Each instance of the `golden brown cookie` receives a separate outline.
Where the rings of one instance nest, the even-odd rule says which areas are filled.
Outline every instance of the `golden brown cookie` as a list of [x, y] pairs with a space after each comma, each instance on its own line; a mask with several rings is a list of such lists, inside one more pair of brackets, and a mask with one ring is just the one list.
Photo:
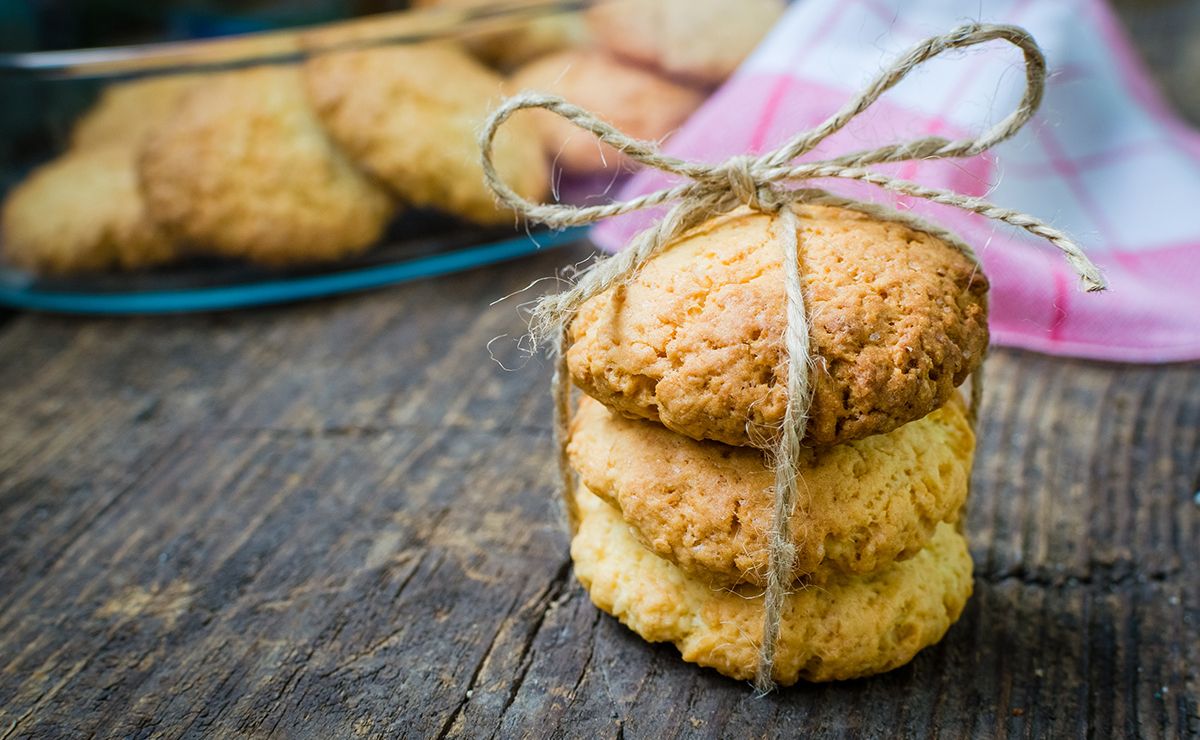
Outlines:
[[[588, 394], [627, 415], [651, 419], [693, 439], [712, 439], [735, 445], [763, 446], [774, 436], [785, 407], [782, 340], [785, 306], [781, 251], [774, 234], [776, 218], [743, 209], [712, 220], [685, 235], [646, 265], [628, 286], [610, 289], [582, 305], [572, 325], [568, 358], [572, 379]], [[848, 210], [823, 207], [797, 207], [802, 228], [798, 234], [814, 358], [812, 377], [814, 394], [807, 437], [810, 444], [827, 445], [885, 433], [940, 408], [982, 359], [988, 340], [985, 278], [967, 258], [940, 240], [896, 223], [876, 220]]]
[[9, 193], [2, 211], [3, 252], [5, 260], [19, 267], [45, 275], [119, 268], [136, 269], [165, 263], [177, 255], [168, 236], [147, 216], [137, 185], [132, 151], [125, 145], [75, 149], [39, 168]]
[[[940, 524], [927, 547], [912, 558], [895, 563], [869, 575], [834, 575], [818, 586], [797, 587], [786, 599], [773, 676], [780, 685], [791, 685], [798, 680], [817, 681], [843, 680], [885, 672], [909, 662], [920, 650], [939, 641], [961, 612], [972, 591], [972, 564], [965, 539], [949, 524]], [[650, 642], [674, 642], [685, 660], [715, 669], [731, 678], [750, 679], [755, 672], [762, 629], [763, 602], [761, 591], [748, 586], [726, 591], [687, 576], [681, 569], [639, 545], [617, 511], [584, 489], [578, 496], [580, 525], [570, 547], [576, 574], [594, 603]]]
[[768, 32], [784, 10], [784, 0], [740, 0], [734, 4], [726, 0], [618, 0], [597, 4], [588, 11], [588, 23], [596, 42], [614, 52], [639, 63], [657, 66], [667, 73], [709, 84], [716, 84], [728, 77]]
[[[536, 91], [556, 94], [588, 110], [630, 136], [646, 140], [662, 140], [682, 124], [704, 99], [704, 92], [674, 82], [657, 74], [596, 51], [564, 51], [541, 58], [517, 70], [509, 84], [514, 91]], [[564, 171], [576, 173], [593, 173], [619, 164], [622, 160], [616, 150], [558, 116], [547, 112], [533, 111], [527, 115], [537, 116], [547, 151]]]
[[339, 258], [363, 251], [378, 238], [395, 209], [389, 194], [362, 173], [330, 142], [308, 104], [297, 68], [276, 66], [235, 71], [210, 78], [184, 97], [170, 117], [146, 138], [139, 161], [140, 184], [152, 217], [198, 250], [275, 266], [309, 263]]
[[[445, 43], [413, 46], [398, 46], [325, 54], [307, 61], [304, 71], [310, 96], [327, 130], [353, 159], [387, 184], [405, 200], [415, 205], [435, 207], [479, 223], [513, 223], [513, 211], [501, 208], [484, 181], [477, 137], [491, 107], [503, 97], [503, 80], [458, 48]], [[541, 200], [549, 189], [548, 168], [536, 127], [532, 121], [512, 121], [501, 129], [495, 141], [494, 160], [501, 177], [520, 194], [531, 200]]]
[[136, 148], [147, 133], [172, 113], [184, 94], [204, 78], [200, 75], [172, 75], [110, 85], [104, 89], [96, 104], [76, 122], [71, 135], [71, 144], [74, 148], [120, 145]]
[[[612, 413], [598, 402], [585, 396], [573, 421], [569, 448], [570, 460], [588, 489], [618, 508], [640, 543], [700, 581], [726, 585], [743, 582], [765, 585], [774, 474], [758, 449], [691, 440], [651, 422], [628, 419]], [[798, 576], [816, 571], [871, 572], [914, 555], [926, 546], [940, 522], [955, 523], [967, 495], [975, 439], [957, 394], [945, 407], [889, 433], [830, 447], [805, 449], [800, 471], [801, 503], [792, 519]]]

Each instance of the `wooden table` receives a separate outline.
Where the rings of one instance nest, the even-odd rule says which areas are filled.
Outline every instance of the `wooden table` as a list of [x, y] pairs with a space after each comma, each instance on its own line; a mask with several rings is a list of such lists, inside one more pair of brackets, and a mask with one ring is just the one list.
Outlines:
[[1200, 366], [1112, 366], [1001, 350], [993, 354], [968, 526], [977, 567], [975, 597], [946, 639], [891, 675], [836, 685], [803, 686], [758, 699], [745, 685], [684, 664], [671, 646], [650, 646], [592, 607], [574, 580], [555, 509], [545, 366], [512, 346], [524, 328], [511, 303], [487, 304], [587, 252], [581, 247], [496, 269], [303, 306], [203, 317], [91, 320], [31, 315], [11, 317], [0, 327], [0, 663], [0, 736], [410, 736], [735, 737], [801, 733], [813, 736], [1176, 736], [1200, 733], [1200, 498]]

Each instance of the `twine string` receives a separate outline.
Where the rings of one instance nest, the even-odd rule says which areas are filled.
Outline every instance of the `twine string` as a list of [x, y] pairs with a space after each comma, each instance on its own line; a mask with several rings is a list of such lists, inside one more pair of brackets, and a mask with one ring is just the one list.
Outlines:
[[[786, 373], [787, 403], [775, 452], [773, 503], [769, 538], [767, 583], [764, 593], [764, 614], [756, 688], [764, 693], [772, 688], [772, 668], [782, 622], [782, 614], [793, 578], [796, 549], [791, 524], [798, 500], [798, 471], [802, 437], [807, 426], [812, 397], [810, 334], [803, 287], [799, 269], [785, 269], [786, 320], [784, 343], [787, 358]], [[779, 209], [780, 218], [773, 224], [778, 231], [777, 238], [782, 249], [784, 266], [799, 265], [798, 218], [790, 205]]]
[[[916, 44], [851, 100], [814, 129], [797, 133], [780, 147], [759, 156], [738, 155], [716, 164], [692, 162], [662, 153], [654, 143], [631, 138], [586, 110], [556, 96], [527, 92], [507, 100], [492, 113], [479, 136], [484, 176], [499, 200], [528, 219], [560, 229], [662, 205], [671, 205], [662, 219], [636, 235], [624, 251], [593, 263], [569, 289], [542, 297], [531, 311], [530, 333], [535, 346], [549, 341], [555, 358], [554, 389], [555, 430], [564, 500], [573, 530], [577, 524], [574, 476], [566, 456], [571, 390], [567, 360], [571, 320], [582, 302], [634, 278], [640, 268], [675, 238], [704, 221], [743, 206], [776, 216], [772, 227], [783, 256], [786, 303], [785, 349], [787, 402], [778, 437], [770, 453], [775, 474], [762, 633], [755, 684], [762, 693], [772, 690], [775, 655], [788, 593], [794, 580], [795, 542], [790, 528], [798, 501], [797, 484], [801, 450], [812, 400], [810, 335], [799, 256], [797, 204], [834, 205], [903, 224], [936, 237], [979, 265], [972, 248], [947, 230], [918, 217], [879, 204], [847, 198], [801, 184], [815, 178], [839, 178], [869, 183], [885, 190], [951, 206], [1014, 226], [1042, 238], [1058, 249], [1079, 278], [1083, 289], [1090, 292], [1106, 288], [1100, 271], [1065, 233], [1030, 215], [944, 189], [925, 186], [873, 171], [868, 166], [906, 161], [976, 156], [1014, 135], [1033, 116], [1043, 97], [1046, 65], [1040, 49], [1026, 30], [1010, 25], [970, 24]], [[1022, 99], [1009, 115], [976, 137], [956, 140], [928, 136], [817, 161], [795, 162], [849, 123], [920, 64], [948, 50], [964, 48], [1000, 39], [1022, 50], [1027, 81]], [[642, 164], [680, 178], [678, 184], [626, 200], [591, 206], [531, 202], [521, 197], [498, 175], [491, 157], [496, 131], [517, 111], [534, 108], [552, 111]], [[982, 393], [982, 374], [972, 378], [972, 419]]]

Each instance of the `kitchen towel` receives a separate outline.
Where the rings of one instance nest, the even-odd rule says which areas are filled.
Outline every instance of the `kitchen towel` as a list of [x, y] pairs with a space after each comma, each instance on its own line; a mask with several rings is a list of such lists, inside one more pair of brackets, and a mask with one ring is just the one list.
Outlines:
[[[991, 282], [991, 324], [993, 343], [1058, 354], [1118, 361], [1165, 362], [1200, 358], [1200, 133], [1183, 123], [1160, 97], [1111, 10], [1100, 0], [983, 0], [977, 5], [931, 0], [798, 0], [735, 75], [668, 141], [667, 152], [704, 162], [773, 148], [798, 130], [815, 127], [910, 45], [971, 20], [1022, 25], [1031, 32], [1047, 55], [1050, 70], [1045, 99], [1037, 117], [1012, 139], [976, 158], [897, 164], [879, 170], [925, 184], [949, 188], [1038, 216], [1071, 234], [1102, 269], [1111, 286], [1105, 294], [1084, 294], [1059, 256], [1034, 237], [950, 207], [891, 195], [865, 184], [815, 181], [823, 188], [912, 210], [957, 232], [977, 248]], [[820, 158], [926, 134], [959, 138], [997, 121], [1015, 107], [1023, 86], [1019, 52], [998, 43], [930, 61], [806, 158]], [[608, 251], [619, 249], [631, 235], [660, 214], [644, 212], [606, 221], [592, 230], [593, 241]], [[642, 171], [622, 187], [621, 200], [669, 183], [658, 171]]]

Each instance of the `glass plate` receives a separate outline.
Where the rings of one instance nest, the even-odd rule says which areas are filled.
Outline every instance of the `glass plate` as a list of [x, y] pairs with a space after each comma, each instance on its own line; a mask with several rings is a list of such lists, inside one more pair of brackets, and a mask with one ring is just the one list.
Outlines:
[[55, 278], [42, 277], [0, 266], [0, 306], [60, 313], [120, 315], [180, 313], [226, 310], [285, 303], [364, 291], [498, 263], [579, 241], [587, 235], [584, 227], [555, 231], [542, 230], [514, 236], [499, 229], [490, 232], [468, 225], [447, 228], [446, 218], [432, 214], [408, 214], [394, 225], [389, 238], [359, 258], [294, 271], [272, 271], [232, 262], [198, 259], [167, 268], [136, 274], [98, 274]]

